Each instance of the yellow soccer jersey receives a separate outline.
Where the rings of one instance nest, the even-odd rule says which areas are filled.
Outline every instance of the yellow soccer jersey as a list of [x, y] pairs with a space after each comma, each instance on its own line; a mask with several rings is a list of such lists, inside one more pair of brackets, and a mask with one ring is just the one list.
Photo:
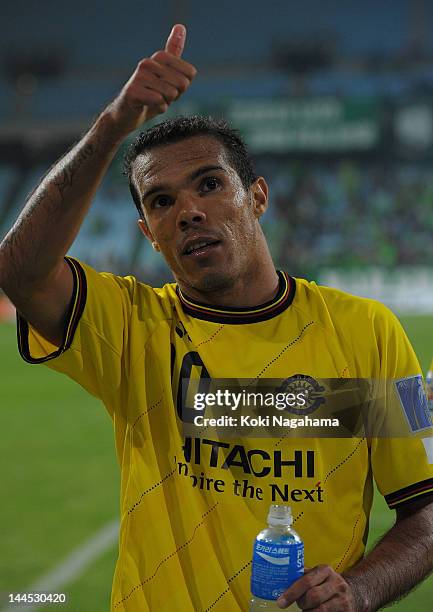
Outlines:
[[221, 440], [213, 438], [186, 438], [182, 435], [180, 378], [285, 378], [301, 373], [317, 378], [404, 378], [421, 372], [415, 355], [398, 321], [383, 305], [280, 273], [280, 288], [274, 300], [255, 308], [214, 308], [187, 299], [173, 283], [156, 290], [131, 277], [123, 278], [97, 271], [68, 258], [76, 284], [63, 345], [55, 348], [19, 318], [19, 348], [24, 358], [31, 363], [44, 363], [72, 378], [103, 401], [114, 422], [117, 454], [121, 469], [121, 522], [119, 555], [113, 583], [111, 610], [116, 611], [240, 612], [248, 609], [253, 538], [265, 525], [270, 502], [291, 504], [295, 527], [305, 542], [305, 565], [331, 564], [339, 573], [356, 563], [364, 553], [373, 489], [373, 476], [391, 508], [433, 491], [433, 460], [428, 446], [419, 438], [365, 440], [357, 438], [264, 439]]

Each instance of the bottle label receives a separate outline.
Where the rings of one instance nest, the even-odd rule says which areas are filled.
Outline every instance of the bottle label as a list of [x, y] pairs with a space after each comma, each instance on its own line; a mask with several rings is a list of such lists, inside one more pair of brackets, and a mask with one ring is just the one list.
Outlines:
[[251, 587], [251, 591], [253, 595], [262, 599], [275, 600], [294, 582], [304, 574], [304, 543], [284, 544], [272, 543], [256, 540], [254, 544], [252, 566]]

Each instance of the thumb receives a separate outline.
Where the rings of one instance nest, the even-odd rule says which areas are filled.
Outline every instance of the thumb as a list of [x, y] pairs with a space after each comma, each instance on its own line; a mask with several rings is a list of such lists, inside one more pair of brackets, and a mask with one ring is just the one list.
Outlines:
[[165, 50], [169, 53], [177, 57], [181, 57], [184, 47], [186, 36], [186, 28], [181, 24], [176, 24], [172, 29], [166, 43]]

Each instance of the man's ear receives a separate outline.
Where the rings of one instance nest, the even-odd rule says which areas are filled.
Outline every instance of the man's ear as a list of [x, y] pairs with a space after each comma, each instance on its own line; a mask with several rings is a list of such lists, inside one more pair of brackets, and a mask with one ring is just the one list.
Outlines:
[[251, 190], [253, 209], [255, 216], [259, 219], [263, 214], [266, 210], [268, 206], [268, 185], [263, 177], [259, 177], [251, 186]]
[[145, 220], [141, 218], [137, 221], [140, 230], [144, 235], [151, 243], [154, 250], [159, 251], [160, 251], [160, 248], [157, 242], [154, 238]]

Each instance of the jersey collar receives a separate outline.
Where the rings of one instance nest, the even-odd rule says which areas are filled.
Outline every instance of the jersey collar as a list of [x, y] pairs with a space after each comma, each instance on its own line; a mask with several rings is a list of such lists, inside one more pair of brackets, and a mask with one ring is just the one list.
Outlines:
[[187, 297], [177, 285], [176, 291], [182, 305], [184, 312], [193, 317], [199, 319], [218, 323], [229, 324], [237, 324], [254, 323], [267, 320], [276, 316], [285, 310], [292, 302], [294, 298], [296, 289], [295, 279], [291, 277], [285, 272], [277, 271], [279, 278], [279, 288], [277, 294], [272, 300], [253, 308], [249, 307], [245, 308], [211, 306], [208, 304], [204, 304]]

